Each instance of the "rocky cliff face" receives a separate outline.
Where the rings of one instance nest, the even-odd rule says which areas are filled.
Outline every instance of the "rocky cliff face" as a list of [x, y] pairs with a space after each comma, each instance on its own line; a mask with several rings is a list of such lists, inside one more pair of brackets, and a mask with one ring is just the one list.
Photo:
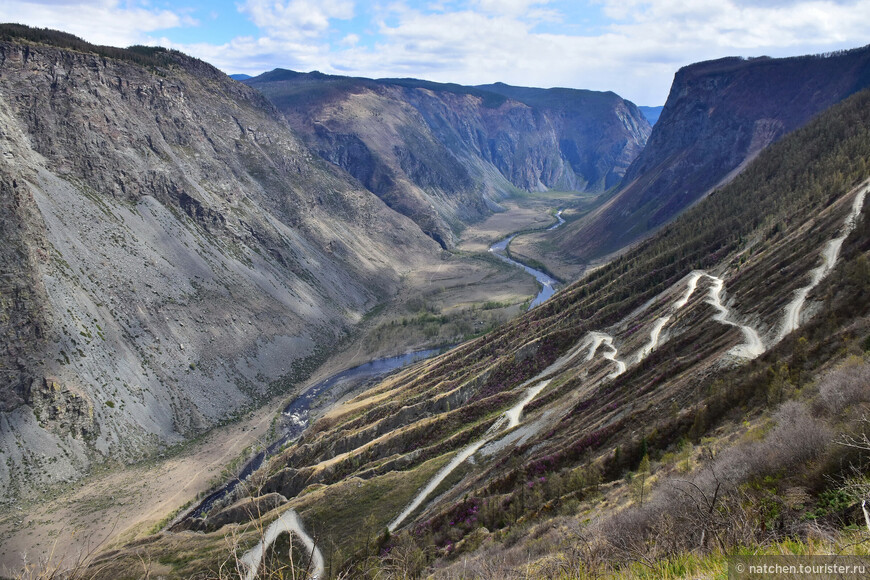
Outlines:
[[[558, 141], [556, 150], [565, 162], [563, 170], [575, 179], [560, 183], [561, 175], [545, 174], [541, 184], [548, 188], [568, 187], [582, 191], [600, 192], [619, 184], [627, 168], [643, 149], [651, 130], [647, 119], [636, 105], [611, 92], [604, 93], [592, 91], [561, 88], [543, 89], [510, 86], [503, 83], [475, 87], [482, 90], [490, 91], [526, 105], [536, 111], [548, 120]], [[523, 188], [531, 189], [532, 183]]]
[[23, 404], [31, 378], [27, 370], [35, 365], [34, 351], [44, 344], [48, 321], [48, 314], [44, 307], [47, 301], [45, 289], [37, 269], [39, 262], [47, 260], [48, 246], [43, 231], [38, 226], [38, 216], [28, 189], [23, 182], [11, 176], [4, 165], [14, 154], [10, 151], [5, 151], [0, 166], [4, 166], [0, 178], [0, 238], [3, 242], [0, 246], [0, 327], [3, 347], [0, 376], [3, 386], [0, 396], [0, 411], [9, 411]]
[[677, 72], [666, 104], [644, 150], [626, 171], [621, 190], [601, 211], [559, 233], [559, 244], [566, 252], [585, 259], [595, 258], [620, 248], [664, 224], [710, 191], [733, 178], [764, 148], [805, 123], [818, 113], [870, 84], [870, 47], [829, 55], [782, 59], [761, 58], [751, 59], [728, 58], [691, 65]]
[[463, 224], [486, 215], [500, 198], [518, 189], [529, 191], [564, 189], [599, 192], [617, 183], [649, 137], [649, 125], [634, 105], [614, 94], [566, 89], [528, 89], [500, 84], [477, 87], [439, 84], [409, 79], [370, 80], [276, 70], [245, 81], [265, 94], [323, 157], [347, 170], [390, 206], [415, 220], [426, 232], [447, 247]]
[[[395, 212], [338, 168], [321, 160], [294, 135], [278, 112], [260, 94], [199, 61], [168, 51], [144, 54], [114, 50], [111, 57], [81, 42], [72, 49], [20, 40], [0, 40], [0, 254], [0, 331], [3, 337], [0, 376], [0, 496], [34, 477], [56, 480], [74, 477], [101, 455], [130, 461], [224, 420], [298, 376], [321, 346], [338, 340], [368, 309], [397, 292], [401, 274], [438, 255], [439, 249], [413, 222]], [[50, 466], [39, 457], [54, 457]]]

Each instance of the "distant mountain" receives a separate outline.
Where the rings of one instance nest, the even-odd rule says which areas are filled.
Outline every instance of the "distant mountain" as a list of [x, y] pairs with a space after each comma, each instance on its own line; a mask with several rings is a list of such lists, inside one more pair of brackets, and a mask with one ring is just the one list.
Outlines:
[[[648, 131], [637, 115], [639, 108], [614, 93], [562, 88], [543, 89], [511, 86], [503, 83], [476, 86], [481, 90], [499, 94], [527, 105], [546, 114], [553, 124], [559, 136], [559, 147], [577, 175], [588, 176], [586, 191], [602, 191], [618, 184], [627, 168], [626, 162], [630, 163], [641, 150], [644, 142], [639, 138]], [[627, 136], [635, 138], [627, 143], [623, 141]]]
[[652, 126], [654, 126], [658, 120], [664, 107], [662, 106], [638, 106], [638, 108], [650, 124]]
[[616, 184], [645, 144], [651, 128], [635, 105], [614, 94], [568, 89], [528, 89], [500, 84], [475, 87], [436, 83], [413, 79], [364, 79], [278, 69], [244, 81], [267, 96], [322, 157], [344, 168], [393, 208], [416, 221], [421, 228], [445, 247], [451, 246], [463, 225], [487, 216], [502, 197], [518, 190], [570, 189], [600, 192]]
[[252, 78], [252, 76], [251, 75], [243, 74], [230, 74], [229, 77], [235, 80], [239, 81], [243, 81]]
[[639, 239], [667, 222], [715, 188], [731, 180], [764, 148], [805, 123], [818, 113], [870, 84], [870, 46], [834, 54], [781, 59], [764, 57], [752, 59], [729, 58], [689, 65], [676, 73], [668, 99], [645, 147], [626, 172], [620, 190], [599, 211], [558, 231], [558, 246], [566, 253], [588, 260], [600, 257]]

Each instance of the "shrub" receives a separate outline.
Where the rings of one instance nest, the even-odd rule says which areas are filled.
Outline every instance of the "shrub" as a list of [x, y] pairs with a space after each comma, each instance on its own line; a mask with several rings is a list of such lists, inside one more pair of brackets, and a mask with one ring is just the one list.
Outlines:
[[822, 421], [812, 416], [805, 404], [797, 401], [788, 401], [780, 406], [774, 416], [777, 425], [768, 437], [766, 443], [769, 452], [776, 454], [771, 459], [772, 463], [785, 468], [800, 462], [805, 462], [816, 458], [823, 454], [834, 438], [833, 431]]
[[843, 366], [831, 372], [821, 380], [819, 387], [819, 394], [828, 411], [833, 414], [838, 414], [847, 407], [862, 402], [870, 402], [870, 365], [860, 359], [848, 362]]

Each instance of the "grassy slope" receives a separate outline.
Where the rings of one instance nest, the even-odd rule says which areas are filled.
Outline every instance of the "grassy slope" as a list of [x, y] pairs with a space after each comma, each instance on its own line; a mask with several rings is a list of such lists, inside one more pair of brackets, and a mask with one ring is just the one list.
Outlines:
[[[743, 308], [765, 336], [775, 333], [778, 312], [798, 282], [768, 289], [753, 308], [747, 297], [757, 295], [768, 277], [786, 268], [792, 280], [800, 280], [815, 263], [799, 256], [817, 254], [821, 242], [834, 236], [852, 198], [846, 194], [866, 176], [870, 150], [870, 93], [863, 92], [830, 110], [812, 123], [769, 149], [737, 180], [685, 214], [648, 243], [566, 289], [547, 304], [496, 331], [393, 378], [368, 394], [346, 414], [314, 428], [299, 447], [289, 450], [280, 460], [297, 468], [322, 462], [349, 447], [369, 445], [366, 456], [334, 467], [336, 479], [373, 469], [395, 455], [409, 459], [390, 476], [411, 478], [419, 461], [447, 453], [468, 439], [463, 424], [485, 428], [489, 417], [518, 398], [517, 385], [555, 360], [589, 330], [611, 327], [620, 348], [631, 352], [643, 342], [633, 324], [643, 329], [682, 290], [678, 282], [693, 268], [713, 269], [724, 279], [730, 302]], [[604, 379], [608, 371], [599, 361], [567, 367], [529, 414], [535, 420], [549, 411], [557, 414], [557, 428], [543, 431], [525, 445], [495, 457], [424, 512], [417, 549], [448, 556], [463, 540], [483, 535], [482, 522], [490, 529], [521, 530], [529, 518], [550, 518], [547, 503], [562, 501], [565, 482], [571, 482], [573, 499], [582, 502], [597, 479], [618, 483], [626, 471], [636, 469], [644, 449], [658, 460], [684, 439], [699, 441], [704, 434], [723, 435], [716, 428], [758, 419], [777, 383], [792, 386], [779, 392], [797, 392], [809, 379], [836, 359], [857, 351], [868, 333], [866, 252], [870, 249], [868, 229], [863, 221], [846, 242], [836, 271], [813, 293], [815, 309], [822, 311], [800, 328], [806, 343], [791, 336], [751, 364], [738, 364], [722, 354], [742, 339], [735, 329], [710, 323], [711, 308], [703, 302], [704, 285], [669, 329], [670, 339], [647, 360], [614, 381]], [[324, 542], [355, 542], [362, 549], [346, 563], [359, 570], [389, 565], [362, 557], [373, 549], [356, 538], [324, 538]], [[468, 501], [479, 505], [481, 516], [460, 526], [446, 526], [469, 507]], [[559, 482], [528, 492], [529, 476]], [[366, 510], [359, 510], [357, 530], [365, 530]], [[416, 542], [402, 533], [395, 542]], [[378, 399], [374, 394], [391, 391], [395, 394]]]

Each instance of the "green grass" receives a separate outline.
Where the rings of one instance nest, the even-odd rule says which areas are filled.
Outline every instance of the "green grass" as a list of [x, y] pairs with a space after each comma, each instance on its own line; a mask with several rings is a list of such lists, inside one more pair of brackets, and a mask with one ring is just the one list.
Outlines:
[[449, 461], [451, 454], [446, 454], [429, 460], [411, 471], [391, 472], [365, 481], [354, 478], [342, 481], [323, 489], [314, 491], [291, 501], [291, 505], [298, 511], [309, 531], [314, 533], [322, 541], [329, 541], [344, 552], [355, 549], [369, 535], [373, 537], [382, 532], [413, 498], [419, 489], [440, 469]]

